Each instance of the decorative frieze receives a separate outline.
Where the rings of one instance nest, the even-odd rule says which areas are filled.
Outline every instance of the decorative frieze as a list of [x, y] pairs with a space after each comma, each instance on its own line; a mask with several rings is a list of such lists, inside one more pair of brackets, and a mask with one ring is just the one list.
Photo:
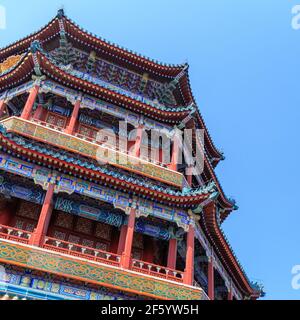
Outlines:
[[115, 213], [106, 209], [103, 209], [89, 206], [79, 202], [71, 200], [61, 197], [57, 197], [54, 204], [54, 208], [58, 210], [73, 214], [78, 215], [85, 218], [101, 222], [118, 227], [120, 227], [123, 223], [124, 218], [121, 214]]

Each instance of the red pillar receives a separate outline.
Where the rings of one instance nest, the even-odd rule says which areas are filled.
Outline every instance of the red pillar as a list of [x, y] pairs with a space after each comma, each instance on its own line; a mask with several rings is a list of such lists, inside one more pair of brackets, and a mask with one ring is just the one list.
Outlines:
[[28, 97], [27, 101], [23, 109], [21, 116], [22, 119], [28, 120], [30, 116], [32, 109], [39, 91], [39, 87], [40, 86], [36, 85], [30, 90], [30, 93]]
[[128, 220], [127, 230], [124, 248], [121, 259], [121, 267], [126, 268], [124, 269], [129, 269], [131, 260], [131, 256], [133, 239], [134, 233], [135, 219], [136, 213], [134, 208], [131, 208]]
[[209, 260], [208, 265], [208, 295], [210, 299], [210, 300], [214, 300], [214, 271], [213, 258], [212, 256]]
[[228, 300], [233, 300], [233, 295], [232, 290], [230, 287], [228, 294]]
[[34, 119], [39, 120], [41, 119], [41, 116], [43, 112], [43, 108], [42, 105], [39, 104], [36, 110], [35, 111], [35, 112], [33, 116]]
[[180, 147], [180, 143], [181, 137], [177, 130], [174, 137], [172, 152], [171, 162], [169, 165], [169, 169], [176, 171], [177, 171], [177, 169], [179, 158]]
[[75, 103], [72, 114], [70, 120], [69, 124], [65, 130], [65, 133], [69, 134], [73, 134], [75, 127], [78, 116], [81, 103], [80, 99], [79, 101], [78, 99]]
[[34, 231], [30, 239], [29, 244], [37, 246], [41, 246], [44, 237], [47, 233], [47, 232], [51, 217], [53, 208], [53, 204], [54, 186], [53, 184], [49, 184], [49, 185], [44, 201], [40, 215], [37, 226]]
[[184, 275], [184, 283], [190, 285], [194, 284], [193, 283], [194, 277], [194, 245], [195, 231], [194, 226], [190, 225], [189, 230], [187, 234], [187, 240], [186, 259], [186, 265]]
[[171, 269], [176, 269], [177, 250], [177, 240], [175, 239], [170, 239], [169, 242], [168, 258], [167, 263], [167, 267]]
[[139, 125], [138, 129], [137, 130], [137, 134], [135, 143], [134, 147], [134, 151], [133, 155], [137, 157], [139, 157], [141, 152], [141, 148], [142, 138], [144, 127], [143, 125]]
[[0, 100], [0, 118], [4, 113], [6, 104], [5, 104], [4, 100]]

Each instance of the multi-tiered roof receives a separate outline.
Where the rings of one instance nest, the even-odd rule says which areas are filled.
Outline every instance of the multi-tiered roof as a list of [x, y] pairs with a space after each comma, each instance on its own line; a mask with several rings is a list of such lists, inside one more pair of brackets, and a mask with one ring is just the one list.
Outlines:
[[[60, 10], [55, 18], [39, 31], [0, 50], [0, 96], [31, 81], [33, 77], [45, 76], [64, 87], [78, 91], [87, 96], [91, 96], [113, 105], [122, 107], [160, 123], [173, 126], [181, 124], [193, 119], [195, 128], [204, 129], [204, 141], [205, 149], [204, 170], [202, 176], [205, 185], [193, 188], [181, 184], [180, 177], [168, 183], [157, 184], [152, 177], [132, 169], [129, 177], [125, 168], [117, 169], [113, 165], [104, 167], [86, 159], [87, 154], [74, 155], [75, 150], [52, 149], [60, 145], [46, 145], [29, 139], [18, 131], [18, 119], [1, 128], [0, 136], [1, 146], [5, 150], [33, 161], [39, 158], [39, 163], [47, 167], [66, 170], [71, 174], [77, 175], [79, 171], [85, 178], [133, 194], [137, 194], [149, 200], [154, 200], [166, 205], [193, 210], [197, 213], [199, 208], [212, 199], [218, 205], [201, 215], [200, 223], [228, 271], [236, 280], [241, 290], [247, 296], [255, 296], [259, 294], [251, 285], [222, 232], [221, 224], [232, 210], [236, 209], [235, 203], [226, 197], [214, 171], [215, 166], [225, 157], [215, 146], [199, 111], [190, 86], [187, 64], [171, 65], [160, 63], [118, 46], [85, 31], [71, 20]], [[68, 63], [96, 70], [103, 80], [87, 76], [75, 68], [69, 68]], [[101, 61], [94, 58], [101, 57]], [[142, 87], [143, 95], [140, 94]]]

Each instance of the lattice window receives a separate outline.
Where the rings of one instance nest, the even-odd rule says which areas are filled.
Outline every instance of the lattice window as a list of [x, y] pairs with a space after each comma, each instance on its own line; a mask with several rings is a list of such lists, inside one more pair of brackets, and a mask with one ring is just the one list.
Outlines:
[[47, 116], [46, 122], [52, 125], [57, 127], [64, 128], [66, 124], [66, 117], [63, 117], [53, 113], [49, 112]]
[[99, 249], [104, 251], [108, 251], [109, 247], [110, 246], [106, 243], [102, 242], [97, 242], [96, 245], [96, 249]]
[[111, 226], [106, 224], [98, 223], [97, 223], [96, 227], [95, 236], [99, 238], [102, 238], [106, 240], [110, 240], [111, 238]]
[[94, 245], [94, 241], [87, 239], [83, 239], [82, 241], [82, 245], [88, 247], [93, 247]]
[[24, 219], [17, 218], [14, 225], [15, 228], [31, 232], [33, 232], [35, 227], [35, 223], [30, 221], [28, 221]]
[[75, 243], [75, 244], [79, 244], [80, 242], [80, 237], [72, 234], [70, 236], [69, 234], [68, 241], [68, 242]]
[[35, 220], [38, 220], [40, 214], [41, 208], [39, 205], [25, 201], [22, 201], [20, 205], [16, 214], [18, 216], [20, 216], [28, 218]]
[[66, 233], [56, 230], [55, 230], [53, 234], [53, 237], [60, 240], [65, 240], [66, 234]]
[[86, 219], [82, 218], [78, 218], [75, 228], [75, 231], [87, 234], [92, 234], [92, 227], [93, 221]]
[[73, 225], [73, 216], [70, 214], [65, 213], [61, 212], [59, 212], [56, 217], [55, 221], [55, 225], [61, 227], [69, 229], [71, 229]]
[[97, 130], [83, 125], [80, 125], [79, 128], [79, 132], [78, 130], [79, 134], [80, 134], [87, 137], [94, 139], [96, 139], [97, 134]]

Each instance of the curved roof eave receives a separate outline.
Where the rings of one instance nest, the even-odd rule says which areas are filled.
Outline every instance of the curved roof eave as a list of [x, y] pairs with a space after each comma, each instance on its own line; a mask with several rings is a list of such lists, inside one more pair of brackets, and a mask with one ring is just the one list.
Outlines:
[[34, 63], [32, 55], [29, 51], [27, 53], [23, 55], [21, 59], [13, 67], [1, 74], [0, 75], [0, 91], [4, 91], [13, 87], [28, 80], [34, 72]]
[[196, 106], [196, 112], [197, 120], [201, 128], [205, 129], [205, 137], [209, 146], [208, 150], [209, 150], [210, 155], [214, 158], [215, 158], [215, 164], [216, 166], [219, 162], [219, 161], [224, 159], [223, 153], [219, 151], [215, 145], [207, 127], [201, 114], [199, 109], [192, 91], [192, 87], [190, 82], [189, 69], [189, 65], [184, 71], [184, 76], [179, 80], [180, 91], [186, 104], [188, 105], [193, 104]]
[[[26, 52], [30, 47], [31, 43], [35, 40], [38, 40], [42, 42], [49, 38], [59, 31], [58, 17], [55, 17], [47, 24], [38, 31], [35, 32], [5, 47], [0, 49], [0, 62], [3, 61], [9, 57], [9, 56], [18, 54]], [[57, 32], [52, 33], [54, 32], [50, 28], [55, 27]]]
[[[247, 297], [251, 297], [258, 298], [260, 295], [260, 293], [255, 291], [252, 287], [250, 282], [245, 272], [236, 257], [223, 232], [218, 223], [216, 215], [216, 205], [212, 202], [206, 206], [206, 210], [203, 210], [203, 219], [204, 229], [214, 245], [214, 249], [218, 251], [218, 256], [221, 257], [226, 266], [231, 265], [225, 269], [232, 275], [238, 285]], [[236, 270], [235, 274], [232, 274], [232, 270]]]

